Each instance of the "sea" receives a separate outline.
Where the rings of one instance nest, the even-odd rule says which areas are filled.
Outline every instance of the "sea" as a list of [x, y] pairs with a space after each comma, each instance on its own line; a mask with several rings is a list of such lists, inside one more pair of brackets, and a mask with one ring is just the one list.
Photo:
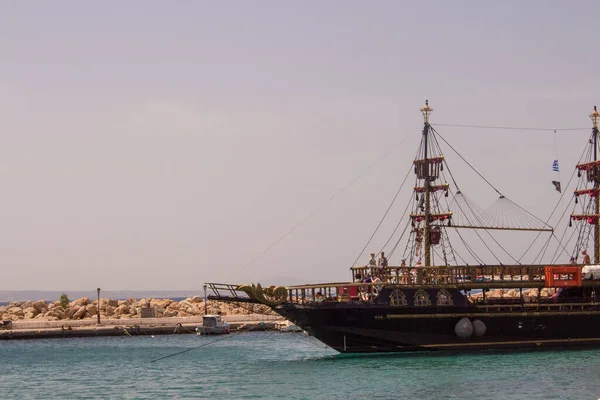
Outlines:
[[1, 341], [0, 346], [0, 398], [9, 399], [399, 399], [475, 399], [480, 400], [503, 399], [600, 399], [600, 350], [541, 350], [509, 353], [503, 352], [485, 352], [470, 354], [430, 353], [362, 355], [342, 355], [326, 347], [316, 339], [302, 333], [246, 332], [220, 336], [173, 335]]

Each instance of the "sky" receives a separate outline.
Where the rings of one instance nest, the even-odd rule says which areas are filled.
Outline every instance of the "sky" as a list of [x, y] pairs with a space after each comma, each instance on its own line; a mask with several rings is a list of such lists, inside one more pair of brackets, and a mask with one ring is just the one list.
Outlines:
[[[348, 280], [349, 269], [372, 233], [410, 167], [421, 138], [423, 119], [419, 110], [429, 98], [434, 128], [506, 196], [545, 221], [560, 197], [549, 182], [555, 178], [550, 163], [558, 156], [566, 180], [592, 131], [588, 115], [600, 97], [595, 1], [360, 1], [356, 0], [288, 1], [152, 1], [102, 2], [4, 0], [0, 5], [0, 230], [1, 290], [81, 290], [98, 287], [110, 290], [199, 290], [204, 282], [289, 284]], [[463, 192], [484, 208], [498, 197], [450, 151], [444, 151]], [[389, 218], [358, 263], [371, 251], [379, 251], [401, 214], [414, 182], [412, 176]], [[589, 129], [557, 132], [558, 151], [551, 131], [501, 130], [447, 127], [442, 124]], [[518, 251], [533, 237], [510, 236], [507, 243]], [[293, 232], [271, 246], [301, 222]]]

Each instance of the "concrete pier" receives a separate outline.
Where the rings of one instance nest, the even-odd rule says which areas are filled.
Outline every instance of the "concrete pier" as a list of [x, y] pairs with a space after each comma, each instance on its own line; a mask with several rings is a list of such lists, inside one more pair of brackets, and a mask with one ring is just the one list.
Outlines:
[[[105, 319], [98, 325], [95, 319], [81, 320], [39, 321], [40, 320], [29, 321], [21, 320], [13, 322], [12, 329], [0, 330], [0, 340], [23, 339], [59, 338], [80, 337], [154, 335], [169, 334], [183, 334], [196, 333], [195, 328], [202, 323], [202, 316], [192, 317], [135, 318], [125, 319]], [[223, 316], [224, 320], [230, 325], [232, 331], [257, 330], [273, 330], [276, 322], [282, 320], [281, 316], [273, 315], [250, 314], [252, 315], [239, 315]]]

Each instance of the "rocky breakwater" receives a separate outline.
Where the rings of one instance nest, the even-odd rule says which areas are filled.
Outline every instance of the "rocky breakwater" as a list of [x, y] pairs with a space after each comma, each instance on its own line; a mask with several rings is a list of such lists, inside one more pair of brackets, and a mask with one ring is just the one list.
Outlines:
[[[201, 297], [196, 296], [179, 302], [169, 299], [157, 299], [151, 298], [138, 300], [131, 298], [124, 300], [115, 300], [102, 298], [99, 305], [97, 300], [91, 300], [87, 298], [81, 298], [73, 301], [63, 307], [59, 301], [47, 302], [43, 300], [37, 301], [12, 302], [8, 305], [0, 307], [0, 320], [41, 320], [46, 321], [69, 320], [80, 320], [96, 318], [99, 309], [101, 318], [120, 319], [141, 318], [142, 308], [148, 308], [153, 309], [153, 317], [187, 317], [204, 315], [204, 302]], [[207, 307], [208, 314], [234, 315], [257, 314], [273, 314], [268, 307], [262, 305], [250, 304], [237, 305], [233, 303], [228, 303], [209, 301]]]

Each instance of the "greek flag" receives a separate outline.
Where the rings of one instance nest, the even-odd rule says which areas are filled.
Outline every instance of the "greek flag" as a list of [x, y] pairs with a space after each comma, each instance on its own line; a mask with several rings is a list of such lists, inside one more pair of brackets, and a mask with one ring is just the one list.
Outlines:
[[555, 172], [559, 172], [559, 167], [558, 160], [554, 160], [552, 164], [552, 170]]
[[552, 183], [557, 191], [560, 193], [562, 193], [561, 188], [561, 183], [558, 181], [552, 181]]

